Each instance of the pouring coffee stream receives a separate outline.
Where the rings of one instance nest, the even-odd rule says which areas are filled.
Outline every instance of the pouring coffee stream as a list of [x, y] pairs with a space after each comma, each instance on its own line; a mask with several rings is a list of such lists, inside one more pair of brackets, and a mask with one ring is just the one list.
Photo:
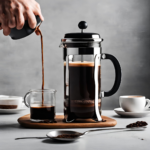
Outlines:
[[41, 26], [39, 25], [35, 30], [35, 32], [40, 34], [41, 38], [41, 52], [42, 66], [42, 107], [44, 103], [44, 92], [43, 94], [44, 86], [44, 60], [43, 47], [43, 36], [41, 31], [39, 27]]
[[22, 39], [23, 38], [28, 36], [34, 32], [39, 33], [38, 35], [40, 35], [41, 39], [41, 49], [42, 65], [42, 105], [43, 107], [44, 100], [44, 96], [43, 92], [44, 88], [44, 61], [43, 46], [43, 36], [41, 31], [40, 28], [39, 28], [42, 22], [39, 16], [35, 16], [37, 24], [36, 27], [37, 28], [31, 29], [29, 25], [28, 20], [26, 20], [24, 25], [22, 29], [20, 30], [19, 31], [16, 27], [11, 29], [10, 35], [9, 36], [14, 40]]

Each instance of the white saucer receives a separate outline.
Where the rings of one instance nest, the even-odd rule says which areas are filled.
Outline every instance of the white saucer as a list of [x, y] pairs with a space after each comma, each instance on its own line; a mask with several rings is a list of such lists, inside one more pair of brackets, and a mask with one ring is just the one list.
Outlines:
[[23, 108], [15, 109], [0, 109], [0, 114], [13, 114], [20, 113], [22, 111], [27, 110], [27, 107], [21, 107]]
[[118, 115], [126, 117], [133, 117], [137, 118], [144, 117], [149, 114], [150, 114], [150, 108], [148, 109], [143, 110], [145, 111], [139, 112], [126, 112], [121, 108], [115, 108], [114, 110]]

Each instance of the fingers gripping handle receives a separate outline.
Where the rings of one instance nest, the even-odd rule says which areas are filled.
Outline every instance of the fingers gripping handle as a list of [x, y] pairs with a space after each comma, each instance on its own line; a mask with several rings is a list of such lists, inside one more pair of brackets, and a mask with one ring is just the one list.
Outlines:
[[117, 59], [113, 56], [109, 54], [102, 54], [101, 57], [101, 59], [107, 59], [111, 60], [114, 66], [115, 70], [115, 81], [113, 86], [111, 90], [107, 92], [104, 92], [104, 97], [107, 97], [113, 95], [115, 92], [116, 94], [116, 92], [118, 89], [120, 85], [121, 81], [121, 75], [122, 77], [121, 72], [121, 68], [119, 63]]

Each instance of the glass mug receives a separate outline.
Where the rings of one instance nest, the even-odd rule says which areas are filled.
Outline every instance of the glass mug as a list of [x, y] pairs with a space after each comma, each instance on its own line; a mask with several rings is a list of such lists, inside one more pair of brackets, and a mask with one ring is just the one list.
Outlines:
[[25, 105], [30, 108], [30, 120], [34, 122], [39, 122], [44, 121], [53, 122], [55, 117], [55, 108], [56, 94], [56, 90], [52, 89], [43, 89], [45, 90], [38, 89], [34, 89], [32, 90], [31, 90], [25, 95], [24, 100]]

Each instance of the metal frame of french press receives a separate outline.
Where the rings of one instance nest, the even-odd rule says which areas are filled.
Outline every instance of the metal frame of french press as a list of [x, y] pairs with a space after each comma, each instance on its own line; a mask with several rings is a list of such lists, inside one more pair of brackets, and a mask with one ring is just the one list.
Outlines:
[[[120, 85], [121, 81], [121, 69], [120, 65], [118, 61], [113, 55], [107, 54], [102, 54], [102, 50], [101, 43], [103, 40], [104, 39], [100, 38], [100, 35], [94, 33], [90, 33], [92, 34], [92, 38], [70, 38], [65, 38], [61, 40], [60, 48], [61, 47], [63, 47], [63, 59], [66, 63], [66, 84], [66, 93], [65, 93], [69, 101], [69, 94], [70, 96], [69, 89], [69, 62], [74, 60], [74, 55], [93, 55], [94, 59], [94, 71], [95, 89], [95, 109], [96, 117], [97, 117], [95, 121], [102, 121], [102, 120], [98, 106], [98, 103], [99, 95], [102, 102], [102, 98], [105, 97], [113, 95], [118, 89]], [[102, 91], [101, 90], [99, 94], [98, 91], [98, 66], [101, 59], [107, 59], [111, 60], [114, 66], [115, 70], [115, 81], [113, 86], [110, 91], [106, 92]], [[78, 25], [81, 30], [81, 34], [83, 34], [83, 29], [85, 29], [87, 28], [87, 24], [85, 21], [81, 21]], [[74, 119], [70, 121], [66, 119], [66, 122], [70, 122], [74, 121]]]
[[[102, 49], [100, 45], [98, 46], [100, 47], [94, 47], [86, 48], [88, 47], [76, 48], [67, 48], [67, 43], [63, 43], [65, 42], [63, 41], [62, 40], [63, 44], [62, 43], [60, 47], [63, 47], [63, 56], [64, 60], [66, 63], [66, 97], [67, 95], [69, 99], [69, 96], [69, 67], [69, 62], [72, 61], [73, 61], [74, 55], [93, 55], [94, 59], [94, 67], [95, 65], [94, 72], [95, 88], [95, 111], [97, 119], [96, 121], [102, 121], [102, 120], [99, 109], [98, 104], [99, 95], [103, 96], [104, 95], [103, 92], [99, 93], [98, 92], [98, 67], [101, 56], [101, 53]], [[68, 122], [71, 122], [75, 120], [73, 120], [69, 121], [65, 120]]]

